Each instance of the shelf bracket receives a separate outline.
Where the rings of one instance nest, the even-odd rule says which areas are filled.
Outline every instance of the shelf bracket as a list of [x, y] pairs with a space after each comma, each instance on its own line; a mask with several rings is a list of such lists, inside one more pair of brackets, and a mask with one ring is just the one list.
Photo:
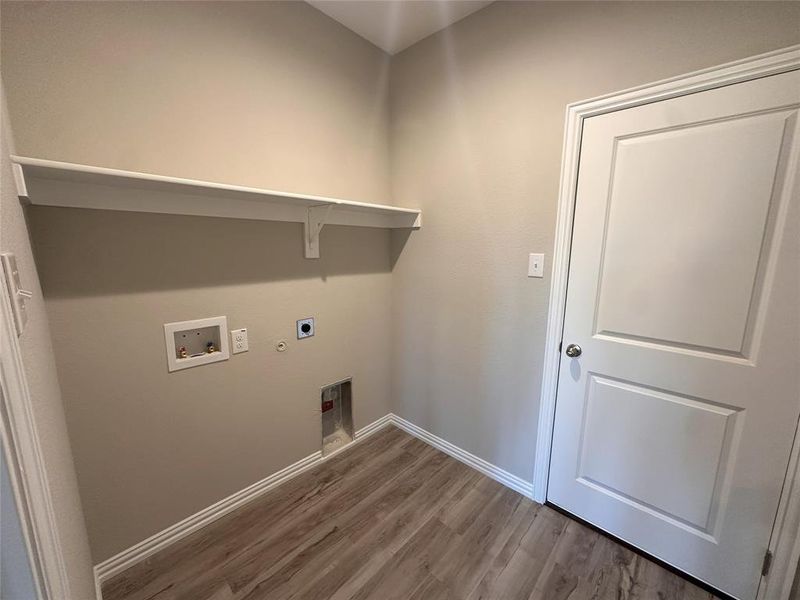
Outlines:
[[327, 221], [330, 212], [334, 205], [329, 204], [325, 205], [308, 207], [307, 216], [304, 226], [305, 259], [320, 258], [319, 239], [320, 233]]
[[24, 173], [21, 165], [15, 162], [13, 162], [11, 166], [15, 184], [17, 189], [17, 194], [19, 198], [28, 198], [28, 193]]

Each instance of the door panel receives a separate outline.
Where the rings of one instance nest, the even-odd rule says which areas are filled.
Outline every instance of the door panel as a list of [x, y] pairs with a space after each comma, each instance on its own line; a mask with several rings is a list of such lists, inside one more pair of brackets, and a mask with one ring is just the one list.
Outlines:
[[755, 597], [800, 409], [800, 197], [798, 193], [800, 72], [795, 71], [585, 119], [582, 137], [563, 344], [579, 344], [584, 351], [578, 358], [561, 357], [548, 500], [730, 594], [748, 600]]
[[[725, 481], [725, 468], [732, 450], [738, 411], [630, 383], [588, 375], [587, 401], [577, 480], [612, 496], [674, 524], [683, 524], [685, 529], [712, 540], [720, 491]], [[616, 419], [617, 415], [626, 415], [626, 420]], [[602, 453], [592, 452], [601, 447]]]
[[[609, 209], [600, 278], [600, 297], [595, 331], [612, 335], [632, 336], [672, 345], [703, 348], [712, 351], [742, 355], [761, 245], [764, 241], [767, 213], [771, 203], [776, 165], [786, 127], [795, 111], [790, 110], [695, 125], [625, 138], [615, 142], [609, 199]], [[699, 311], [687, 311], [682, 299], [690, 295], [698, 305], [718, 307], [712, 320]], [[747, 177], [731, 179], [728, 175], [743, 164], [749, 165]], [[634, 313], [626, 309], [631, 304], [638, 306]]]

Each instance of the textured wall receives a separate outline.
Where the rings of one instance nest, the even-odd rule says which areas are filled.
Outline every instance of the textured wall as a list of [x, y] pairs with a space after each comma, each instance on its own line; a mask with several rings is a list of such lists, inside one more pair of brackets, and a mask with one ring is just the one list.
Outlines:
[[388, 55], [303, 2], [12, 2], [2, 4], [3, 69], [18, 151], [30, 156], [153, 173], [376, 202], [388, 202], [387, 115]]
[[[388, 231], [368, 228], [326, 227], [321, 236], [322, 260], [302, 259], [302, 225], [296, 224], [61, 209], [33, 209], [31, 228], [49, 311], [63, 396], [94, 559], [96, 563], [320, 448], [319, 386], [353, 375], [356, 428], [389, 412], [390, 259]], [[305, 3], [72, 3], [3, 3], [3, 66], [20, 154], [117, 168], [379, 202], [388, 201], [388, 56]], [[166, 368], [162, 323], [226, 314], [230, 328], [248, 327], [250, 351], [224, 362], [169, 374]], [[317, 336], [301, 343], [294, 340], [294, 320], [312, 315], [317, 318]], [[278, 338], [291, 342], [286, 354], [273, 350]]]
[[33, 297], [26, 303], [29, 319], [25, 330], [19, 339], [30, 393], [34, 420], [37, 428], [49, 487], [52, 499], [58, 535], [64, 552], [65, 565], [72, 598], [79, 600], [91, 598], [95, 594], [91, 560], [73, 456], [68, 435], [47, 314], [28, 233], [27, 212], [19, 202], [8, 156], [15, 147], [8, 116], [5, 96], [0, 89], [0, 252], [15, 252], [22, 285], [33, 292]]
[[[497, 2], [393, 57], [391, 76], [391, 133], [393, 193], [396, 204], [422, 207], [425, 227], [409, 239], [394, 268], [393, 404], [396, 412], [418, 425], [530, 482], [532, 478], [560, 165], [566, 104], [794, 44], [800, 42], [800, 4], [759, 2], [622, 2]], [[546, 252], [545, 279], [526, 278], [528, 252]]]
[[[302, 260], [300, 225], [40, 208], [32, 211], [32, 231], [48, 304], [66, 411], [95, 562], [126, 547], [311, 452], [319, 447], [318, 386], [354, 374], [357, 428], [391, 410], [529, 481], [532, 471], [549, 281], [525, 278], [527, 252], [545, 251], [550, 269], [565, 104], [799, 42], [800, 5], [789, 3], [496, 3], [394, 57], [390, 66], [386, 55], [303, 3], [3, 3], [3, 66], [20, 153], [46, 158], [381, 202], [391, 200], [425, 210], [425, 227], [408, 238], [377, 230], [335, 227], [323, 230], [321, 261]], [[227, 314], [230, 327], [249, 327], [251, 351], [227, 362], [167, 375], [161, 326], [166, 321]], [[293, 320], [313, 313], [318, 319], [318, 336], [279, 355], [271, 348], [276, 339], [292, 338]]]

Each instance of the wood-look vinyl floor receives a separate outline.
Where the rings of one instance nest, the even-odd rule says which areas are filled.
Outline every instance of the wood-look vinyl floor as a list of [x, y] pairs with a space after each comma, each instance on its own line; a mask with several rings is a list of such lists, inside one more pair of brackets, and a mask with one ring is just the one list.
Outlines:
[[103, 600], [260, 600], [275, 599], [392, 600], [496, 599], [581, 600], [627, 599], [632, 600], [712, 600], [712, 595], [607, 538], [549, 508], [533, 502], [394, 427], [387, 427], [319, 466], [295, 478], [104, 583]]

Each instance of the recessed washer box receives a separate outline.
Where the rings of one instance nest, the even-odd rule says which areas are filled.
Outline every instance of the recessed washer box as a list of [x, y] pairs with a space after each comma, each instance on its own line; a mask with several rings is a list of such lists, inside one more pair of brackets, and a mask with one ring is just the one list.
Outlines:
[[169, 372], [221, 361], [229, 360], [229, 346], [227, 334], [227, 318], [223, 316], [164, 324], [165, 339]]

